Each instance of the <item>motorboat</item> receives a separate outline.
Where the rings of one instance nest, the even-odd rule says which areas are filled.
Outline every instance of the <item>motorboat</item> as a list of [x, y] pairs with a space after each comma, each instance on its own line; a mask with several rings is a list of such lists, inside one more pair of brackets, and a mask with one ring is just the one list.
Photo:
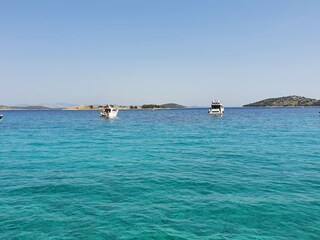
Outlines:
[[4, 116], [2, 115], [0, 115], [0, 122], [2, 120]]
[[109, 119], [114, 118], [116, 117], [118, 113], [118, 109], [116, 107], [115, 109], [113, 105], [107, 105], [103, 107], [100, 113], [100, 116], [102, 117], [111, 118]]
[[212, 100], [211, 105], [211, 106], [208, 110], [208, 114], [213, 115], [222, 115], [224, 113], [224, 109], [223, 105], [222, 105], [220, 100]]

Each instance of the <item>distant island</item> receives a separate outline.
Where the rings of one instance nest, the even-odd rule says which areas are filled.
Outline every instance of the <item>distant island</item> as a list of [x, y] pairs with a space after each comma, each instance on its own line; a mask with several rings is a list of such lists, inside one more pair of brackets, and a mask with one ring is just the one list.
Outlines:
[[256, 102], [244, 105], [242, 106], [245, 107], [289, 107], [308, 106], [320, 106], [320, 100], [309, 98], [307, 98], [302, 96], [298, 96], [292, 95], [294, 96], [289, 96], [274, 98], [270, 98]]
[[[55, 108], [44, 106], [22, 106], [24, 107], [18, 106], [10, 106], [0, 105], [0, 110], [98, 110], [102, 109], [105, 105], [82, 105], [74, 106], [66, 108]], [[121, 110], [133, 110], [144, 109], [148, 110], [152, 109], [172, 109], [185, 108], [185, 106], [174, 103], [168, 103], [164, 104], [159, 104], [161, 105], [153, 104], [145, 104], [140, 106], [136, 105], [124, 106], [116, 106]]]
[[[161, 105], [153, 104], [144, 104], [140, 106], [140, 105], [121, 106], [119, 106], [117, 107], [121, 110], [136, 110], [143, 109], [147, 110], [154, 109], [172, 109], [185, 108], [185, 106], [174, 103], [168, 103], [166, 104], [159, 104]], [[80, 106], [75, 106], [63, 109], [66, 110], [99, 110], [105, 106], [102, 105], [78, 105]]]
[[0, 110], [53, 110], [62, 109], [60, 108], [52, 108], [44, 106], [26, 106], [22, 107], [18, 106], [10, 106], [0, 105]]

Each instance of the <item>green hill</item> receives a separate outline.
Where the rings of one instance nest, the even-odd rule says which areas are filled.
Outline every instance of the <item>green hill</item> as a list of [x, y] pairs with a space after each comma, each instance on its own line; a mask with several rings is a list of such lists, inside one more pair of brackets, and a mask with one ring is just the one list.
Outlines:
[[166, 108], [185, 108], [185, 106], [174, 103], [165, 103], [167, 104], [162, 104], [161, 107]]
[[300, 96], [294, 96], [296, 95], [292, 96], [288, 96], [276, 98], [270, 98], [252, 103], [244, 105], [242, 106], [245, 107], [286, 107], [305, 106], [320, 106], [320, 100], [308, 98]]
[[167, 108], [171, 109], [180, 108], [184, 108], [186, 107], [175, 103], [166, 103], [168, 104], [163, 104], [159, 105], [155, 104], [145, 104], [141, 106], [143, 110], [144, 109], [155, 109], [153, 108], [161, 109], [165, 109], [163, 108], [169, 109]]

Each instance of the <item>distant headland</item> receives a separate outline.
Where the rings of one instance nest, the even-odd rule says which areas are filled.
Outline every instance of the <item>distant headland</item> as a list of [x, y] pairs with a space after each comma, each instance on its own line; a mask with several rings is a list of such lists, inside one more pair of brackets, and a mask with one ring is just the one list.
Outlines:
[[[168, 103], [166, 104], [159, 104], [161, 105], [153, 104], [144, 104], [140, 106], [140, 105], [121, 106], [118, 106], [118, 109], [123, 110], [139, 110], [162, 109], [172, 109], [185, 108], [185, 106], [174, 103]], [[64, 110], [99, 110], [104, 107], [102, 106], [104, 105], [78, 105], [80, 106], [75, 106], [63, 109]]]
[[[22, 107], [18, 106], [8, 106], [0, 105], [0, 110], [101, 110], [101, 107], [102, 109], [104, 105], [82, 105], [74, 106], [66, 108], [55, 108], [44, 106], [26, 106]], [[141, 105], [119, 106], [117, 107], [121, 110], [136, 110], [143, 109], [141, 110], [160, 109], [170, 109], [187, 108], [184, 106], [179, 104], [173, 103], [168, 103], [164, 104], [159, 104], [161, 105], [153, 104], [145, 104]]]
[[289, 96], [274, 98], [270, 98], [252, 103], [244, 105], [242, 106], [245, 107], [289, 107], [308, 106], [320, 106], [320, 100], [309, 98], [307, 98], [302, 96], [298, 96], [292, 95], [294, 96]]

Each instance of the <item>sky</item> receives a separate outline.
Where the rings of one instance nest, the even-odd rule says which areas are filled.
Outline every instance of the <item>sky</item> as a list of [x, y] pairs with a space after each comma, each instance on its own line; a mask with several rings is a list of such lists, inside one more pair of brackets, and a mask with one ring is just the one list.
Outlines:
[[298, 95], [320, 99], [320, 1], [316, 0], [141, 0], [56, 0], [52, 1], [34, 0], [0, 0], [0, 105], [29, 105], [62, 103], [81, 104], [99, 104], [140, 105], [146, 103], [158, 104], [172, 102], [190, 106], [209, 106], [211, 99], [220, 99], [225, 106], [234, 107], [271, 97]]

